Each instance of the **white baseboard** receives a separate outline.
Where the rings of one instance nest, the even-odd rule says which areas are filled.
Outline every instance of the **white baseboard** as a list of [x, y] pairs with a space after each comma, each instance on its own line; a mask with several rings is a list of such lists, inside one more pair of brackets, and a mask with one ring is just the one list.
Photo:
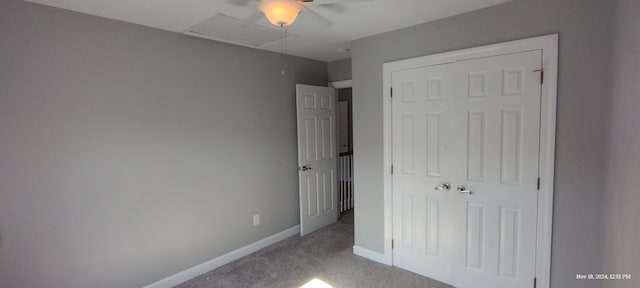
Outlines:
[[227, 264], [240, 258], [248, 255], [268, 246], [283, 240], [291, 236], [299, 234], [300, 230], [300, 226], [298, 225], [288, 229], [233, 251], [203, 263], [195, 266], [143, 287], [144, 288], [170, 288], [194, 278], [207, 272]]
[[391, 266], [392, 263], [389, 260], [385, 255], [365, 248], [355, 245], [353, 247], [353, 252], [354, 254], [368, 259], [379, 263]]

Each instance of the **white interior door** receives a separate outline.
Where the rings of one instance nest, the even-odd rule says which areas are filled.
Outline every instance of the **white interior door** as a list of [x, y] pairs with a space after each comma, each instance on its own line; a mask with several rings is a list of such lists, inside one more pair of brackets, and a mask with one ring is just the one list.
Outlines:
[[337, 167], [336, 146], [336, 94], [334, 88], [303, 85], [297, 84], [296, 88], [297, 114], [298, 150], [301, 235], [305, 235], [337, 221], [337, 188], [336, 171]]
[[485, 287], [499, 288], [532, 287], [535, 273], [537, 194], [537, 184], [539, 173], [540, 108], [541, 86], [539, 72], [533, 72], [541, 67], [542, 56], [541, 51], [526, 52], [457, 62], [455, 79], [458, 89], [456, 101], [456, 140], [454, 148], [456, 152], [456, 186], [461, 185], [456, 193], [456, 233], [457, 237], [454, 272], [455, 276], [454, 285], [460, 288]]
[[[540, 74], [534, 71], [541, 67], [542, 51], [519, 53], [460, 61], [454, 63], [392, 72], [394, 95], [392, 99], [393, 168], [393, 265], [454, 285], [459, 288], [532, 288], [535, 272], [536, 230], [540, 128], [540, 101], [541, 93]], [[450, 191], [444, 187], [444, 183], [452, 185]]]
[[446, 64], [393, 72], [392, 77], [394, 91], [393, 104], [393, 157], [394, 161], [393, 202], [393, 235], [394, 240], [393, 261], [395, 266], [447, 283], [452, 282], [453, 239], [453, 203], [454, 195], [450, 189], [454, 174], [451, 145], [453, 126], [454, 77], [453, 64]]

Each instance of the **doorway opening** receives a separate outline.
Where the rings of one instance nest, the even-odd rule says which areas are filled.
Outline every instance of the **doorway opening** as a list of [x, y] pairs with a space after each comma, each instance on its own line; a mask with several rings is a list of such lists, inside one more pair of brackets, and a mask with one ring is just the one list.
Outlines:
[[337, 89], [337, 122], [338, 160], [338, 195], [339, 217], [348, 216], [353, 214], [354, 202], [353, 165], [353, 135], [352, 131], [353, 127], [352, 122], [352, 87]]

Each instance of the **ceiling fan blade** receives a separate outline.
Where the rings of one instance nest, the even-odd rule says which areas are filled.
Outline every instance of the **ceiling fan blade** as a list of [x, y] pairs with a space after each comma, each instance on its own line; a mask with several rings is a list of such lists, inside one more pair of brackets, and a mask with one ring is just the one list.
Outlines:
[[313, 2], [308, 2], [304, 4], [311, 5], [317, 5], [338, 4], [356, 3], [359, 2], [371, 2], [375, 0], [313, 0]]
[[266, 16], [260, 11], [258, 11], [241, 20], [243, 26], [248, 26], [253, 24], [264, 17]]
[[334, 13], [341, 13], [347, 10], [347, 8], [345, 5], [337, 4], [319, 4], [321, 5], [316, 5], [316, 7], [321, 7], [324, 9], [326, 9], [331, 11]]
[[319, 14], [310, 8], [305, 6], [304, 7], [302, 11], [303, 14], [307, 14], [305, 16], [306, 18], [312, 20], [310, 21], [315, 21], [321, 25], [322, 26], [327, 27], [333, 25], [333, 22], [325, 17]]
[[245, 6], [255, 0], [227, 0], [227, 2], [233, 5], [240, 6]]

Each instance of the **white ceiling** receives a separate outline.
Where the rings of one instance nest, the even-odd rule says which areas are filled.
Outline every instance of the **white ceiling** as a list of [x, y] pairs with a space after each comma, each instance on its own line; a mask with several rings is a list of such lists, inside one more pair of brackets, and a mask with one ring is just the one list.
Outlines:
[[[351, 40], [357, 39], [467, 12], [510, 1], [512, 0], [373, 0], [369, 2], [361, 2], [345, 3], [341, 5], [344, 9], [340, 12], [320, 6], [313, 6], [313, 10], [331, 20], [334, 24], [328, 27], [320, 25], [303, 12], [289, 28], [289, 32], [298, 35], [288, 40], [288, 53], [295, 55], [325, 61], [331, 61], [350, 58], [350, 54], [336, 52], [337, 48], [349, 48]], [[104, 17], [181, 33], [200, 22], [219, 13], [238, 18], [244, 18], [254, 13], [258, 8], [257, 4], [246, 6], [235, 6], [224, 0], [94, 0], [28, 0], [28, 1]], [[255, 48], [279, 52], [281, 48], [279, 40]], [[256, 24], [279, 29], [263, 19]]]

